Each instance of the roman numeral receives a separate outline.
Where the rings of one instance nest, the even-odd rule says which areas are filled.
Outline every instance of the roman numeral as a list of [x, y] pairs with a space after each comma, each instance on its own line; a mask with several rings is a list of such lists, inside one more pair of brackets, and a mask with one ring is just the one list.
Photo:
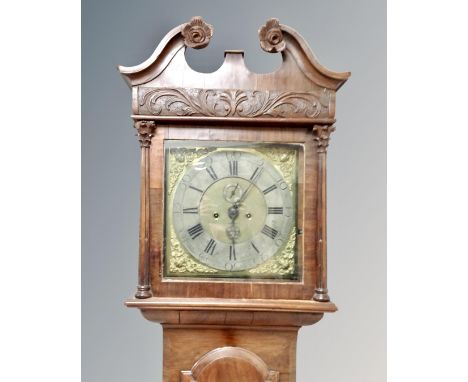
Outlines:
[[283, 214], [283, 207], [268, 207], [268, 214]]
[[188, 232], [192, 239], [192, 240], [196, 238], [202, 234], [203, 232], [203, 228], [201, 224], [199, 222], [198, 224], [188, 229]]
[[238, 161], [236, 160], [230, 160], [229, 163], [229, 171], [231, 176], [238, 176]]
[[200, 189], [191, 185], [188, 187], [190, 188], [201, 193], [203, 193], [203, 190]]
[[265, 225], [262, 230], [261, 232], [272, 239], [273, 239], [277, 236], [278, 232], [276, 229], [272, 228], [267, 225]]
[[263, 170], [263, 167], [257, 167], [253, 173], [250, 178], [251, 181], [255, 183], [257, 182]]
[[257, 247], [255, 246], [253, 242], [251, 242], [251, 245], [256, 252], [259, 253], [259, 251]]
[[208, 254], [213, 255], [214, 251], [216, 247], [216, 244], [214, 240], [212, 239], [210, 239], [207, 245], [204, 250], [204, 252]]
[[269, 187], [264, 190], [263, 191], [263, 192], [265, 195], [274, 190], [278, 188], [277, 187], [274, 183], [273, 185]]
[[183, 211], [184, 214], [197, 214], [198, 212], [198, 208], [196, 207], [192, 207], [194, 208], [184, 208]]
[[212, 166], [208, 167], [207, 166], [206, 170], [210, 176], [213, 180], [217, 180], [218, 178], [218, 177], [214, 170]]
[[229, 261], [230, 260], [236, 260], [236, 256], [235, 247], [234, 245], [230, 245]]

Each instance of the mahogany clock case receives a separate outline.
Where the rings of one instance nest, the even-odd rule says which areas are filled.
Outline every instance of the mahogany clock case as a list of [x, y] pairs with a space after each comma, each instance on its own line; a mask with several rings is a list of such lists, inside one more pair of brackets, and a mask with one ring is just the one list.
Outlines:
[[[185, 54], [187, 48], [203, 49], [208, 45], [213, 35], [213, 27], [198, 16], [168, 32], [150, 58], [139, 65], [131, 67], [119, 66], [119, 70], [132, 92], [132, 111], [141, 147], [141, 193], [139, 283], [135, 298], [162, 297], [199, 297], [276, 299], [329, 301], [327, 286], [326, 191], [326, 154], [330, 135], [334, 130], [336, 93], [349, 77], [350, 72], [335, 72], [321, 65], [302, 36], [292, 28], [280, 23], [278, 19], [269, 19], [259, 30], [260, 47], [268, 53], [281, 53], [283, 63], [275, 72], [263, 74], [253, 73], [246, 67], [243, 51], [226, 51], [224, 63], [215, 73], [202, 73], [195, 71], [187, 64]], [[299, 186], [292, 195], [296, 200], [297, 231], [291, 239], [288, 232], [282, 233], [281, 243], [292, 241], [297, 281], [283, 282], [279, 278], [265, 277], [261, 283], [249, 278], [222, 280], [206, 275], [205, 280], [188, 278], [177, 280], [166, 277], [174, 262], [176, 248], [189, 248], [198, 234], [185, 241], [179, 237], [195, 231], [202, 234], [203, 226], [200, 217], [184, 233], [163, 217], [172, 205], [169, 182], [176, 184], [184, 169], [165, 172], [165, 142], [176, 140], [188, 140], [195, 137], [203, 147], [202, 141], [236, 142], [256, 144], [264, 142], [296, 144], [305, 147], [298, 164], [294, 163], [294, 171], [299, 174]], [[182, 249], [178, 256], [184, 257], [175, 273], [183, 273], [189, 262], [194, 268], [203, 266], [200, 255], [184, 256]], [[239, 263], [230, 259], [235, 246], [231, 244], [227, 266], [232, 271]], [[276, 171], [283, 176], [291, 169], [280, 168], [282, 163], [275, 163]], [[275, 228], [265, 225], [266, 232], [278, 232], [279, 227], [277, 218]], [[283, 251], [277, 251], [271, 260], [279, 262]], [[205, 267], [202, 273], [207, 273], [215, 268]], [[275, 267], [271, 267], [270, 275], [275, 273]], [[191, 188], [204, 193], [199, 187]], [[246, 257], [246, 247], [241, 255]], [[236, 229], [234, 219], [231, 228]], [[250, 265], [251, 271], [258, 269]]]
[[[326, 380], [375, 381], [384, 379], [385, 331], [384, 249], [378, 243], [384, 239], [383, 215], [385, 180], [385, 95], [385, 60], [385, 7], [382, 1], [315, 3], [299, 1], [292, 6], [277, 2], [252, 2], [248, 8], [230, 2], [218, 8], [207, 2], [163, 3], [159, 1], [140, 3], [85, 1], [83, 7], [84, 26], [83, 35], [83, 222], [83, 378], [90, 381], [99, 380], [128, 381], [137, 377], [141, 380], [160, 380], [162, 331], [159, 326], [144, 321], [136, 312], [122, 309], [122, 298], [132, 294], [135, 284], [138, 208], [138, 166], [139, 146], [132, 139], [128, 89], [114, 71], [116, 63], [134, 64], [149, 56], [155, 45], [168, 30], [195, 15], [200, 14], [215, 27], [215, 37], [206, 50], [188, 52], [188, 63], [199, 71], [212, 72], [220, 66], [224, 48], [246, 49], [247, 67], [257, 72], [273, 71], [278, 66], [280, 55], [269, 55], [260, 51], [255, 31], [271, 15], [299, 30], [318, 54], [322, 62], [335, 69], [352, 69], [353, 81], [339, 92], [337, 132], [333, 134], [329, 150], [330, 241], [330, 275], [331, 297], [340, 304], [340, 312], [312, 328], [302, 329], [298, 348], [297, 381], [308, 380], [311, 369], [316, 379]], [[213, 123], [203, 127], [214, 129]], [[344, 367], [332, 367], [339, 363]]]
[[[296, 334], [300, 327], [315, 324], [326, 314], [337, 310], [330, 300], [327, 283], [326, 159], [330, 136], [334, 132], [336, 93], [349, 77], [350, 72], [335, 72], [322, 66], [300, 34], [277, 19], [270, 19], [258, 30], [260, 45], [267, 53], [281, 53], [283, 63], [275, 72], [264, 74], [254, 73], [247, 69], [242, 51], [226, 51], [223, 65], [215, 73], [199, 73], [188, 66], [185, 55], [187, 48], [203, 49], [208, 45], [213, 35], [213, 27], [197, 15], [168, 32], [149, 59], [135, 67], [117, 67], [132, 91], [132, 115], [141, 149], [140, 174], [140, 231], [138, 284], [134, 299], [126, 301], [127, 306], [139, 308], [146, 319], [163, 324], [164, 331], [164, 380], [174, 382], [180, 380], [205, 382], [245, 380], [295, 382], [295, 362]], [[289, 331], [294, 334], [281, 346], [262, 344], [260, 332], [274, 329], [273, 338], [284, 339]], [[185, 329], [192, 342], [184, 347], [173, 347], [171, 343], [180, 339]], [[293, 356], [283, 363], [271, 358], [281, 348]], [[198, 346], [211, 328], [209, 354]], [[282, 278], [284, 269], [291, 269], [294, 277]], [[259, 356], [266, 349], [270, 349], [263, 358]], [[256, 337], [254, 343], [243, 342]]]

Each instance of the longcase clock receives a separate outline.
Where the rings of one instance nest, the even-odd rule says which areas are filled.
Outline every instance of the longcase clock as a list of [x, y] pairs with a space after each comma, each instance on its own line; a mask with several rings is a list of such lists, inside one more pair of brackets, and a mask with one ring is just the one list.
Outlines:
[[293, 29], [272, 19], [259, 29], [260, 45], [265, 52], [282, 54], [282, 66], [273, 73], [263, 74], [254, 73], [245, 68], [243, 51], [226, 51], [223, 65], [214, 73], [199, 73], [190, 68], [185, 59], [186, 48], [199, 49], [208, 46], [214, 29], [200, 17], [193, 17], [190, 21], [171, 30], [164, 38], [149, 59], [134, 67], [119, 67], [119, 71], [132, 90], [132, 116], [141, 147], [141, 194], [138, 284], [134, 298], [126, 301], [127, 306], [138, 308], [147, 319], [162, 324], [164, 333], [163, 382], [295, 381], [296, 337], [300, 327], [318, 322], [325, 313], [336, 311], [336, 307], [330, 300], [327, 287], [326, 188], [326, 156], [330, 135], [334, 130], [336, 92], [351, 74], [333, 72], [320, 65], [304, 39]]

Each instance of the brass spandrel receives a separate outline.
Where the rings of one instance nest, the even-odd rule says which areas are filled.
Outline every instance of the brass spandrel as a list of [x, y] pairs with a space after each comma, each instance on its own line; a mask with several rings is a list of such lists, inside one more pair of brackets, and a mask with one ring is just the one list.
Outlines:
[[285, 246], [282, 251], [271, 258], [264, 263], [250, 270], [249, 269], [249, 274], [260, 275], [282, 275], [280, 276], [292, 275], [295, 273], [296, 269], [295, 253], [296, 247], [296, 227], [293, 227], [290, 234], [289, 238]]

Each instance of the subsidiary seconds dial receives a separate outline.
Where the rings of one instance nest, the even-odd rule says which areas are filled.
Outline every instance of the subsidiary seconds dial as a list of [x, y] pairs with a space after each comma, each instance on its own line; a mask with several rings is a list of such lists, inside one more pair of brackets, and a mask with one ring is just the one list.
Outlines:
[[173, 224], [178, 239], [190, 254], [204, 264], [216, 269], [226, 271], [240, 271], [256, 267], [276, 254], [287, 240], [294, 221], [295, 214], [291, 192], [279, 171], [266, 159], [253, 151], [228, 149], [216, 151], [199, 160], [186, 171], [176, 188], [173, 201]]

